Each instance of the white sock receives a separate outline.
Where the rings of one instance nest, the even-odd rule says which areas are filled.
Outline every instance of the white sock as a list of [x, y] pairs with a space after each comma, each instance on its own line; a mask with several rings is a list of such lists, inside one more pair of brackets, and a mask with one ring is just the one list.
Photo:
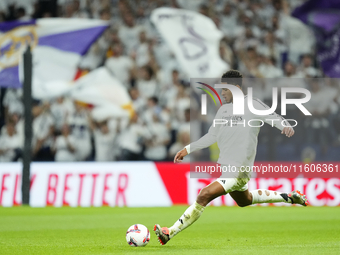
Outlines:
[[175, 222], [173, 226], [169, 228], [170, 239], [181, 231], [188, 227], [198, 219], [201, 215], [205, 208], [205, 207], [196, 202], [189, 207], [187, 209], [184, 213], [179, 219], [179, 220]]
[[290, 200], [287, 194], [288, 193], [282, 193], [275, 191], [260, 189], [257, 190], [250, 191], [251, 195], [252, 193], [252, 204], [261, 203], [273, 203], [280, 202], [291, 203], [291, 198]]

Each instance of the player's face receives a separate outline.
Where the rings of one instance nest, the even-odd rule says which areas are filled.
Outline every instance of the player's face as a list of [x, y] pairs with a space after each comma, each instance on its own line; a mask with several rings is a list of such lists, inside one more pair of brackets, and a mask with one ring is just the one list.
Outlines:
[[223, 87], [222, 92], [221, 94], [224, 99], [225, 99], [226, 103], [228, 103], [232, 102], [233, 96], [230, 90], [226, 88], [224, 88]]

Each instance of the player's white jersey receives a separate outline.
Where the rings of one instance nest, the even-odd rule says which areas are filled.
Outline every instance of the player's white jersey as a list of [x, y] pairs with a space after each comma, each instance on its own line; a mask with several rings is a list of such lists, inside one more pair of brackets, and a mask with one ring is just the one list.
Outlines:
[[[289, 126], [289, 123], [281, 116], [275, 113], [261, 116], [253, 114], [248, 108], [247, 104], [245, 103], [244, 111], [244, 115], [233, 115], [233, 103], [221, 105], [215, 117], [215, 127], [213, 122], [207, 134], [195, 142], [192, 143], [186, 147], [190, 154], [191, 152], [205, 148], [217, 142], [220, 152], [219, 158], [217, 162], [224, 165], [228, 165], [237, 167], [246, 166], [252, 166], [255, 159], [257, 144], [257, 139], [261, 124], [266, 123], [279, 129], [281, 131], [284, 127], [281, 122], [284, 121], [284, 126]], [[270, 108], [258, 99], [253, 98], [253, 105], [255, 109], [260, 110], [270, 109]], [[247, 101], [247, 96], [245, 96], [245, 102]], [[219, 122], [225, 124], [216, 124]], [[217, 120], [226, 120], [224, 121], [216, 121]]]

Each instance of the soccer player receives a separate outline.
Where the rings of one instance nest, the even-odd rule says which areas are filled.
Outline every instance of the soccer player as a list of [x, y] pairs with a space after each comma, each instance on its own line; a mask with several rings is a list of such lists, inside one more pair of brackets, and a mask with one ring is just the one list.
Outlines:
[[[154, 229], [160, 243], [164, 245], [177, 234], [185, 229], [195, 222], [201, 215], [208, 203], [218, 197], [229, 193], [239, 206], [243, 207], [258, 203], [272, 203], [281, 202], [294, 204], [307, 205], [307, 200], [305, 196], [298, 191], [293, 191], [289, 193], [283, 193], [262, 189], [249, 191], [247, 182], [250, 180], [250, 172], [241, 171], [241, 167], [253, 167], [257, 145], [257, 138], [260, 128], [247, 125], [249, 119], [259, 119], [281, 130], [281, 133], [289, 137], [294, 136], [294, 130], [285, 119], [276, 113], [263, 116], [259, 116], [255, 115], [249, 111], [248, 107], [244, 106], [244, 115], [240, 116], [236, 116], [232, 114], [233, 102], [233, 96], [230, 90], [223, 88], [221, 94], [227, 104], [222, 105], [217, 112], [215, 119], [220, 119], [229, 120], [226, 124], [220, 125], [212, 125], [207, 134], [202, 137], [198, 140], [186, 146], [175, 155], [174, 163], [178, 163], [182, 161], [185, 156], [197, 150], [205, 148], [217, 142], [220, 150], [219, 158], [217, 162], [223, 167], [234, 166], [239, 170], [234, 173], [222, 173], [221, 177], [204, 188], [200, 192], [195, 203], [190, 206], [173, 226], [169, 228], [155, 224]], [[239, 71], [231, 70], [223, 74], [222, 79], [222, 83], [233, 85], [241, 89], [242, 85], [242, 75]], [[253, 105], [255, 109], [260, 110], [270, 109], [269, 107], [257, 99], [253, 98]], [[252, 126], [261, 126], [254, 123], [254, 120]], [[282, 125], [282, 120], [285, 125]]]

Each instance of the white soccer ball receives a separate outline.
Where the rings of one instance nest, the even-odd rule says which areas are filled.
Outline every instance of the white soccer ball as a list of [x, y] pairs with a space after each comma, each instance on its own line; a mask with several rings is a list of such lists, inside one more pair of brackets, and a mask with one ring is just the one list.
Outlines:
[[150, 233], [148, 229], [144, 225], [140, 224], [137, 224], [130, 226], [126, 233], [126, 239], [128, 244], [133, 247], [141, 247], [145, 246], [149, 243], [150, 239]]

